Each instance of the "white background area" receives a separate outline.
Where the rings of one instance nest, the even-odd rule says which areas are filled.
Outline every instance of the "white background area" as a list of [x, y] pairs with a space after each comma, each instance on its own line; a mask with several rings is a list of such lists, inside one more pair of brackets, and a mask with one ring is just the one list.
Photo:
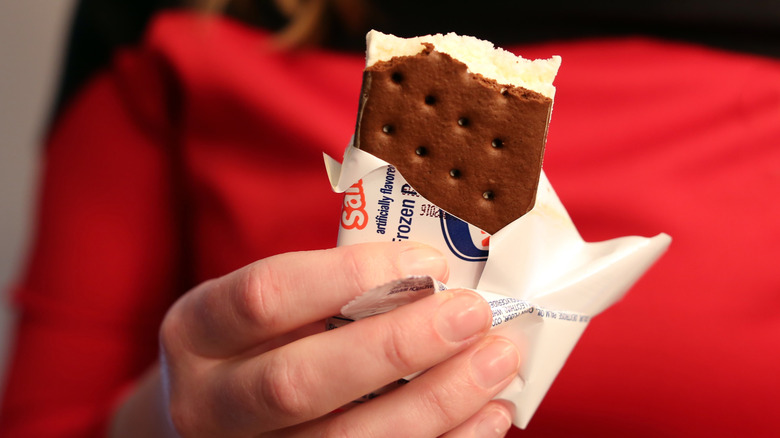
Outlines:
[[31, 235], [41, 147], [41, 137], [57, 84], [74, 0], [0, 0], [0, 289], [2, 296], [0, 307], [0, 371], [4, 373], [9, 345], [9, 335], [15, 315], [10, 305], [10, 287], [22, 266]]

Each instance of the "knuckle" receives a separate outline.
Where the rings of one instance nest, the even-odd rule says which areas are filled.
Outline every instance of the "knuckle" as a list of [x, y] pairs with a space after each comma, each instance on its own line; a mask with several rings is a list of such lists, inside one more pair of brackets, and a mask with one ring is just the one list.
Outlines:
[[236, 312], [239, 312], [238, 318], [250, 321], [260, 330], [276, 325], [281, 317], [279, 310], [280, 306], [278, 281], [270, 264], [262, 261], [249, 265], [247, 274], [241, 283], [233, 291]]
[[181, 335], [184, 330], [183, 316], [181, 308], [181, 305], [178, 301], [166, 314], [161, 323], [158, 334], [160, 346], [163, 352], [169, 352], [178, 351], [181, 347]]
[[453, 400], [463, 400], [456, 395], [458, 394], [453, 394], [447, 385], [439, 385], [435, 386], [430, 385], [421, 392], [422, 411], [427, 413], [433, 418], [437, 418], [440, 423], [452, 426], [460, 423], [463, 419], [457, 418], [457, 414], [453, 408], [455, 404]]
[[209, 320], [208, 305], [199, 305], [203, 296], [209, 297], [214, 284], [214, 280], [209, 280], [196, 287], [177, 300], [165, 314], [158, 330], [158, 341], [163, 353], [167, 353], [174, 357], [178, 356], [186, 352], [196, 352], [197, 337], [201, 334], [199, 330], [204, 322]]
[[342, 259], [340, 264], [343, 268], [346, 276], [352, 283], [354, 290], [361, 291], [366, 291], [371, 289], [382, 283], [383, 276], [378, 276], [378, 274], [382, 274], [388, 278], [396, 278], [401, 274], [396, 264], [384, 257], [384, 252], [381, 257], [375, 252], [369, 251], [367, 247], [362, 245], [355, 245], [342, 253]]
[[396, 369], [405, 373], [409, 373], [417, 371], [416, 356], [410, 345], [410, 339], [405, 335], [409, 332], [393, 320], [388, 320], [387, 327], [380, 331], [383, 337], [380, 344], [384, 355], [384, 359]]
[[168, 418], [172, 426], [181, 436], [191, 437], [202, 435], [204, 412], [201, 399], [194, 388], [199, 387], [198, 382], [202, 382], [192, 363], [172, 363], [172, 357], [164, 357], [160, 369], [163, 384]]
[[284, 418], [309, 418], [312, 409], [310, 400], [303, 388], [306, 379], [300, 368], [295, 366], [282, 358], [273, 359], [265, 368], [259, 381], [259, 392], [267, 409], [280, 415]]

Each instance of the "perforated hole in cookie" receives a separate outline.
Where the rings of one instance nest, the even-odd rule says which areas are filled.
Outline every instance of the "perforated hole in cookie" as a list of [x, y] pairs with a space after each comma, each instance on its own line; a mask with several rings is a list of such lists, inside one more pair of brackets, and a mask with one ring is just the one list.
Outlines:
[[486, 200], [490, 201], [494, 200], [494, 194], [492, 191], [488, 190], [488, 191], [483, 192], [482, 197]]
[[415, 154], [422, 157], [427, 155], [428, 153], [428, 152], [427, 148], [423, 146], [419, 146], [415, 151]]
[[465, 117], [460, 117], [457, 122], [459, 126], [460, 126], [464, 127], [469, 125], [470, 124], [470, 120], [469, 119]]
[[452, 178], [456, 178], [454, 179], [460, 178], [461, 174], [460, 170], [456, 169], [451, 169], [449, 173]]
[[386, 134], [392, 134], [395, 130], [394, 126], [389, 124], [387, 124], [382, 127], [382, 132]]
[[403, 74], [399, 72], [393, 72], [391, 75], [391, 79], [393, 83], [399, 84], [403, 82], [404, 78]]
[[504, 145], [503, 140], [500, 139], [500, 138], [496, 138], [492, 140], [491, 145], [493, 148], [498, 149], [502, 148]]
[[437, 101], [436, 97], [432, 95], [426, 95], [424, 99], [425, 104], [428, 105], [434, 105]]

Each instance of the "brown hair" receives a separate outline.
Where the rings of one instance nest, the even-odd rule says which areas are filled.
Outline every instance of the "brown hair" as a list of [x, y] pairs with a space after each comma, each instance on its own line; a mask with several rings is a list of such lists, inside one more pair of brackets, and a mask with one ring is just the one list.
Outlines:
[[335, 39], [362, 37], [368, 29], [368, 25], [372, 11], [367, 1], [363, 0], [189, 0], [187, 5], [204, 12], [226, 14], [247, 22], [274, 29], [276, 44], [282, 48], [295, 48], [333, 43]]

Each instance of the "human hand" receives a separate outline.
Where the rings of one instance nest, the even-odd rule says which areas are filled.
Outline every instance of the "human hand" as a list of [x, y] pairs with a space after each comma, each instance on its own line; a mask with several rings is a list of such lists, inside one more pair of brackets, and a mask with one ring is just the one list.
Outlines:
[[[492, 316], [487, 302], [472, 291], [446, 290], [392, 311], [325, 332], [323, 318], [338, 314], [341, 307], [354, 297], [375, 286], [408, 275], [427, 274], [446, 281], [447, 267], [439, 252], [415, 243], [360, 244], [328, 250], [285, 254], [262, 260], [221, 278], [204, 283], [181, 298], [166, 315], [161, 331], [163, 381], [167, 390], [171, 420], [181, 436], [249, 436], [355, 436], [364, 437], [503, 436], [511, 424], [511, 409], [503, 402], [490, 400], [516, 375], [521, 357], [509, 340], [487, 335]], [[428, 371], [402, 387], [350, 409], [337, 410], [360, 396], [422, 369]]]

